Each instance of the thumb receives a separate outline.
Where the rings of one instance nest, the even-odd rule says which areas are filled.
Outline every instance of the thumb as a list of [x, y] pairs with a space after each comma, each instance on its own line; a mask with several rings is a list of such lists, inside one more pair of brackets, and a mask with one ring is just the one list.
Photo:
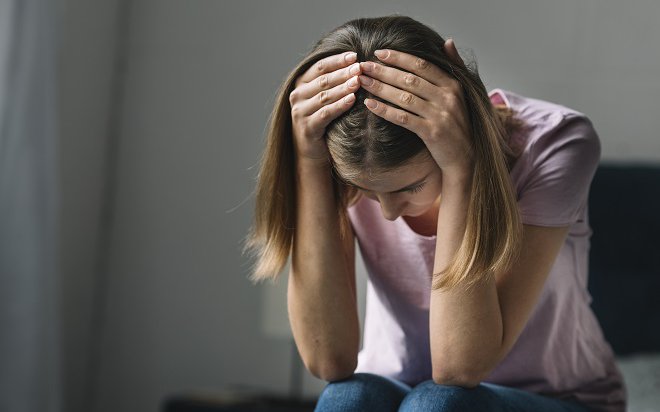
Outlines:
[[444, 48], [445, 53], [454, 61], [454, 63], [464, 66], [464, 62], [458, 53], [453, 39], [451, 38], [450, 38], [445, 41]]

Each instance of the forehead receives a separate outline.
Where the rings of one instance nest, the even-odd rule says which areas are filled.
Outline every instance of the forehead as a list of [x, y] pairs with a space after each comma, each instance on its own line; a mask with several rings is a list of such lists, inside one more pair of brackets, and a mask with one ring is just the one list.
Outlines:
[[368, 170], [363, 171], [349, 179], [344, 179], [349, 183], [370, 191], [381, 192], [393, 192], [411, 186], [434, 172], [433, 163], [425, 162], [421, 162], [417, 164], [407, 165], [403, 167], [399, 167], [385, 171], [379, 171], [379, 172]]
[[375, 184], [392, 181], [408, 180], [410, 178], [425, 174], [430, 170], [427, 164], [420, 164], [416, 165], [401, 167], [385, 170], [386, 171], [369, 169], [360, 171], [352, 180], [364, 182], [371, 182]]

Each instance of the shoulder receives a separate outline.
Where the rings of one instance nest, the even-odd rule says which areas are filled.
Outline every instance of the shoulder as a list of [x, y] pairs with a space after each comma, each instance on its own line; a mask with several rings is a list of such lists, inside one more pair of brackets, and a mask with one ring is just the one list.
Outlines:
[[601, 151], [600, 140], [590, 119], [583, 113], [559, 104], [523, 96], [507, 91], [497, 89], [490, 93], [498, 93], [527, 125], [525, 133], [520, 136], [524, 148], [516, 165], [512, 171], [512, 179], [518, 194], [518, 202], [524, 223], [541, 226], [560, 226], [569, 225], [583, 218], [590, 184], [600, 159]]
[[587, 117], [582, 113], [569, 107], [549, 101], [522, 95], [505, 89], [497, 88], [488, 93], [492, 101], [502, 101], [510, 108], [516, 111], [521, 119], [530, 121], [543, 123], [561, 118], [563, 116], [578, 116]]
[[525, 124], [524, 130], [517, 138], [522, 141], [518, 143], [523, 147], [523, 156], [528, 158], [528, 164], [548, 160], [549, 156], [556, 155], [558, 151], [574, 150], [580, 152], [582, 156], [600, 157], [600, 139], [590, 119], [584, 113], [561, 104], [525, 96], [503, 89], [493, 89], [489, 94], [492, 100], [499, 99], [516, 112], [516, 116]]

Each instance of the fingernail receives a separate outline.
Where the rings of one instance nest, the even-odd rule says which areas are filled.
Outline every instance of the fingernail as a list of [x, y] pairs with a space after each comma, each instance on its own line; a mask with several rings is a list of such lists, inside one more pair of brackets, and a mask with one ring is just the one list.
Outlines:
[[357, 58], [357, 53], [353, 52], [345, 55], [345, 61], [349, 63], [355, 61]]
[[352, 93], [343, 98], [345, 103], [350, 103], [354, 101], [355, 99], [355, 95]]
[[389, 54], [389, 50], [376, 50], [374, 53], [379, 59], [383, 60], [388, 58], [390, 53]]
[[367, 62], [360, 63], [362, 68], [365, 72], [369, 72], [373, 71], [374, 67], [374, 63], [369, 61]]
[[360, 82], [364, 85], [369, 86], [373, 84], [373, 79], [370, 78], [366, 76], [360, 75], [359, 78]]
[[348, 85], [352, 87], [353, 87], [357, 85], [358, 83], [358, 81], [356, 77], [353, 77], [349, 80]]
[[358, 74], [360, 70], [360, 65], [361, 64], [357, 63], [353, 65], [352, 65], [349, 70], [349, 73], [353, 75]]
[[367, 107], [371, 109], [375, 109], [377, 107], [377, 103], [375, 100], [371, 99], [365, 99], [365, 101], [364, 102]]

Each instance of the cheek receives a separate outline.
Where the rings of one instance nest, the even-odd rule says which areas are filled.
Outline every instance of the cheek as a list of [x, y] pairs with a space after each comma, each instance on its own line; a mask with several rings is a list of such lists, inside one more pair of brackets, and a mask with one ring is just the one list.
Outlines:
[[423, 191], [410, 197], [409, 202], [414, 205], [421, 206], [429, 206], [435, 202], [441, 193], [441, 183], [437, 183], [429, 185]]
[[409, 199], [409, 203], [416, 206], [428, 206], [433, 203], [437, 198], [437, 196], [430, 192], [424, 194], [420, 193], [410, 197]]

